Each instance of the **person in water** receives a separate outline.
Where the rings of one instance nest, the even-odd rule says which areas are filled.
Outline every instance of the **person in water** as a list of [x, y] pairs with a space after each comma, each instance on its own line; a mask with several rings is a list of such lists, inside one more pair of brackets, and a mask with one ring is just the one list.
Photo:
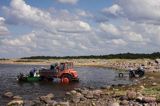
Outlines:
[[33, 68], [30, 72], [30, 76], [33, 77], [34, 77], [35, 71], [36, 73], [36, 68]]

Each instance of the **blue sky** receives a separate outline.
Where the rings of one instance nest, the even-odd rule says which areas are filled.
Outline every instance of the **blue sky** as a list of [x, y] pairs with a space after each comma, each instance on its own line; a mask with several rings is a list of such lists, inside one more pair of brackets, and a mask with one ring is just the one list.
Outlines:
[[[53, 7], [59, 9], [69, 9], [78, 8], [82, 8], [87, 10], [94, 11], [100, 10], [105, 7], [110, 6], [112, 5], [114, 1], [112, 0], [100, 0], [98, 3], [97, 0], [92, 0], [91, 2], [88, 0], [83, 0], [77, 1], [79, 2], [75, 5], [62, 4], [57, 2], [56, 0], [47, 0], [43, 1], [37, 0], [26, 0], [26, 3], [33, 6], [40, 8], [46, 8]], [[11, 0], [1, 0], [0, 3], [1, 6], [9, 6]]]
[[160, 0], [118, 0], [54, 0], [42, 0], [44, 1], [36, 0], [1, 0], [0, 3], [0, 57], [10, 58], [19, 57], [40, 55], [59, 56], [86, 55], [97, 55], [110, 54], [131, 52], [136, 53], [149, 53], [156, 52], [160, 51], [160, 28], [159, 24], [160, 12]]

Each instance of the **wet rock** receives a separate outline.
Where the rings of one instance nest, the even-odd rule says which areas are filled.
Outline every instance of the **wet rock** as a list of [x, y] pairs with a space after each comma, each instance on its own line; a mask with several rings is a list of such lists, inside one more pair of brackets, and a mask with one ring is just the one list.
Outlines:
[[81, 96], [80, 101], [84, 101], [88, 98], [83, 97], [82, 98]]
[[84, 90], [83, 90], [80, 92], [84, 95], [85, 95], [90, 91], [86, 89]]
[[136, 99], [136, 101], [141, 102], [142, 102], [143, 96], [138, 96]]
[[73, 94], [72, 101], [72, 102], [77, 103], [81, 101], [83, 99], [80, 99], [85, 97], [80, 93], [79, 92], [77, 93], [74, 95]]
[[24, 101], [22, 100], [13, 100], [6, 105], [8, 106], [23, 106], [24, 105]]
[[93, 93], [94, 92], [90, 91], [84, 96], [88, 99], [93, 99], [94, 95], [93, 97]]
[[18, 96], [13, 96], [13, 99], [16, 100], [22, 100], [22, 97], [17, 95]]
[[51, 93], [45, 96], [41, 96], [40, 95], [39, 100], [47, 104], [50, 103], [48, 104], [55, 102], [53, 101], [54, 95]]
[[156, 78], [152, 77], [147, 78], [150, 80], [154, 80]]
[[102, 86], [101, 89], [110, 89], [112, 87], [108, 85], [109, 86]]
[[106, 106], [120, 106], [118, 102], [111, 102], [113, 103], [108, 103], [108, 105]]
[[130, 103], [128, 102], [130, 101], [124, 100], [120, 102], [120, 105], [125, 106], [126, 106]]
[[54, 98], [54, 94], [50, 93], [47, 95], [46, 96], [46, 97], [52, 100]]
[[127, 91], [127, 92], [126, 96], [129, 97], [127, 98], [131, 100], [136, 98], [136, 92], [132, 91]]
[[142, 101], [148, 103], [152, 102], [156, 102], [156, 98], [154, 97], [144, 97], [143, 96]]
[[42, 96], [38, 98], [40, 99], [40, 101], [46, 104], [53, 102], [51, 99], [46, 96]]
[[124, 95], [120, 97], [119, 100], [128, 100], [128, 97]]
[[141, 90], [144, 90], [145, 88], [142, 84], [140, 87]]
[[74, 89], [76, 92], [80, 92], [81, 94], [82, 89], [80, 88], [74, 88]]
[[155, 59], [155, 63], [160, 64], [160, 59]]
[[68, 98], [72, 97], [71, 96], [71, 93], [70, 92], [66, 92], [65, 96]]
[[73, 95], [77, 93], [76, 90], [72, 90], [70, 93]]
[[100, 96], [103, 92], [100, 90], [94, 90], [92, 91], [94, 96]]
[[13, 97], [13, 93], [11, 92], [7, 92], [3, 94], [4, 97], [11, 98]]
[[152, 86], [157, 86], [157, 83], [153, 82], [155, 83], [152, 83]]
[[53, 106], [69, 106], [69, 102], [60, 102], [55, 105]]

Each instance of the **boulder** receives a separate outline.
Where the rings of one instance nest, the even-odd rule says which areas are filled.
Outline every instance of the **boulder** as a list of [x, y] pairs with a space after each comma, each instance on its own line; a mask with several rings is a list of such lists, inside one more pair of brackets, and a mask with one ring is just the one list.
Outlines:
[[90, 91], [86, 89], [84, 90], [83, 90], [79, 93], [83, 93], [81, 94], [85, 95]]
[[24, 101], [22, 100], [13, 100], [6, 105], [8, 106], [24, 106]]
[[109, 86], [102, 86], [101, 89], [110, 89], [112, 87], [108, 85]]
[[124, 100], [120, 102], [120, 105], [124, 106], [128, 106], [129, 102], [130, 101]]
[[7, 92], [3, 94], [4, 97], [11, 98], [13, 97], [13, 93], [11, 92]]
[[160, 59], [155, 59], [155, 63], [160, 64]]
[[154, 82], [153, 84], [152, 82], [152, 86], [157, 86], [158, 84]]
[[69, 106], [69, 102], [68, 101], [66, 102], [60, 102], [55, 105], [56, 106]]
[[142, 84], [140, 87], [141, 90], [144, 90], [145, 88]]
[[47, 95], [46, 96], [46, 97], [52, 100], [54, 98], [54, 94], [50, 93]]
[[40, 95], [39, 100], [47, 104], [50, 103], [55, 102], [53, 101], [54, 95], [51, 93], [45, 96], [41, 96]]
[[138, 102], [142, 102], [143, 96], [137, 96], [136, 101]]
[[132, 91], [127, 91], [126, 97], [127, 95], [128, 99], [132, 100], [136, 98], [136, 92]]
[[123, 96], [119, 96], [121, 97], [118, 99], [123, 101], [124, 100], [128, 100], [128, 97], [124, 95]]
[[84, 96], [80, 93], [79, 92], [73, 95], [72, 96], [72, 100], [70, 100], [74, 103], [76, 103], [80, 102], [81, 98], [84, 98]]
[[40, 101], [46, 104], [50, 103], [52, 100], [46, 96], [42, 96], [38, 98], [40, 99]]
[[110, 104], [109, 102], [107, 106], [120, 106], [118, 102], [111, 102]]
[[100, 90], [94, 90], [92, 91], [94, 96], [100, 96], [103, 92]]
[[144, 97], [143, 96], [142, 101], [148, 103], [152, 102], [156, 102], [156, 98], [154, 97]]
[[93, 93], [94, 92], [90, 91], [84, 96], [88, 99], [93, 99], [94, 95], [93, 97]]
[[72, 90], [70, 93], [73, 95], [77, 93], [76, 90]]
[[13, 96], [13, 99], [16, 100], [22, 100], [22, 97], [21, 97], [17, 95], [18, 96]]

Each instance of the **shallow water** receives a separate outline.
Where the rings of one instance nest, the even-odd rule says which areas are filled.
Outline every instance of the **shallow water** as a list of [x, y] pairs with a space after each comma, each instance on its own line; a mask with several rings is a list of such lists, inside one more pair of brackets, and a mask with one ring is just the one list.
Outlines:
[[[132, 82], [127, 78], [125, 79], [117, 79], [116, 77], [118, 74], [118, 72], [114, 70], [105, 68], [95, 67], [75, 67], [76, 71], [77, 70], [80, 80], [80, 82], [78, 83], [73, 83], [68, 85], [64, 85], [52, 82], [48, 83], [40, 82], [42, 83], [19, 83], [16, 81], [16, 77], [20, 72], [23, 73], [27, 74], [32, 67], [36, 67], [38, 68], [43, 67], [47, 67], [49, 66], [31, 65], [12, 65], [2, 64], [4, 65], [0, 65], [0, 95], [2, 95], [5, 91], [10, 91], [14, 93], [15, 95], [19, 95], [23, 97], [24, 99], [31, 100], [39, 96], [45, 95], [49, 93], [53, 93], [55, 96], [55, 97], [57, 100], [63, 97], [66, 91], [69, 91], [75, 88], [80, 87], [87, 87], [91, 86], [93, 87], [97, 87], [97, 88], [105, 85], [118, 84], [127, 84]], [[5, 104], [10, 100], [1, 97], [1, 96], [0, 97], [0, 105]]]

